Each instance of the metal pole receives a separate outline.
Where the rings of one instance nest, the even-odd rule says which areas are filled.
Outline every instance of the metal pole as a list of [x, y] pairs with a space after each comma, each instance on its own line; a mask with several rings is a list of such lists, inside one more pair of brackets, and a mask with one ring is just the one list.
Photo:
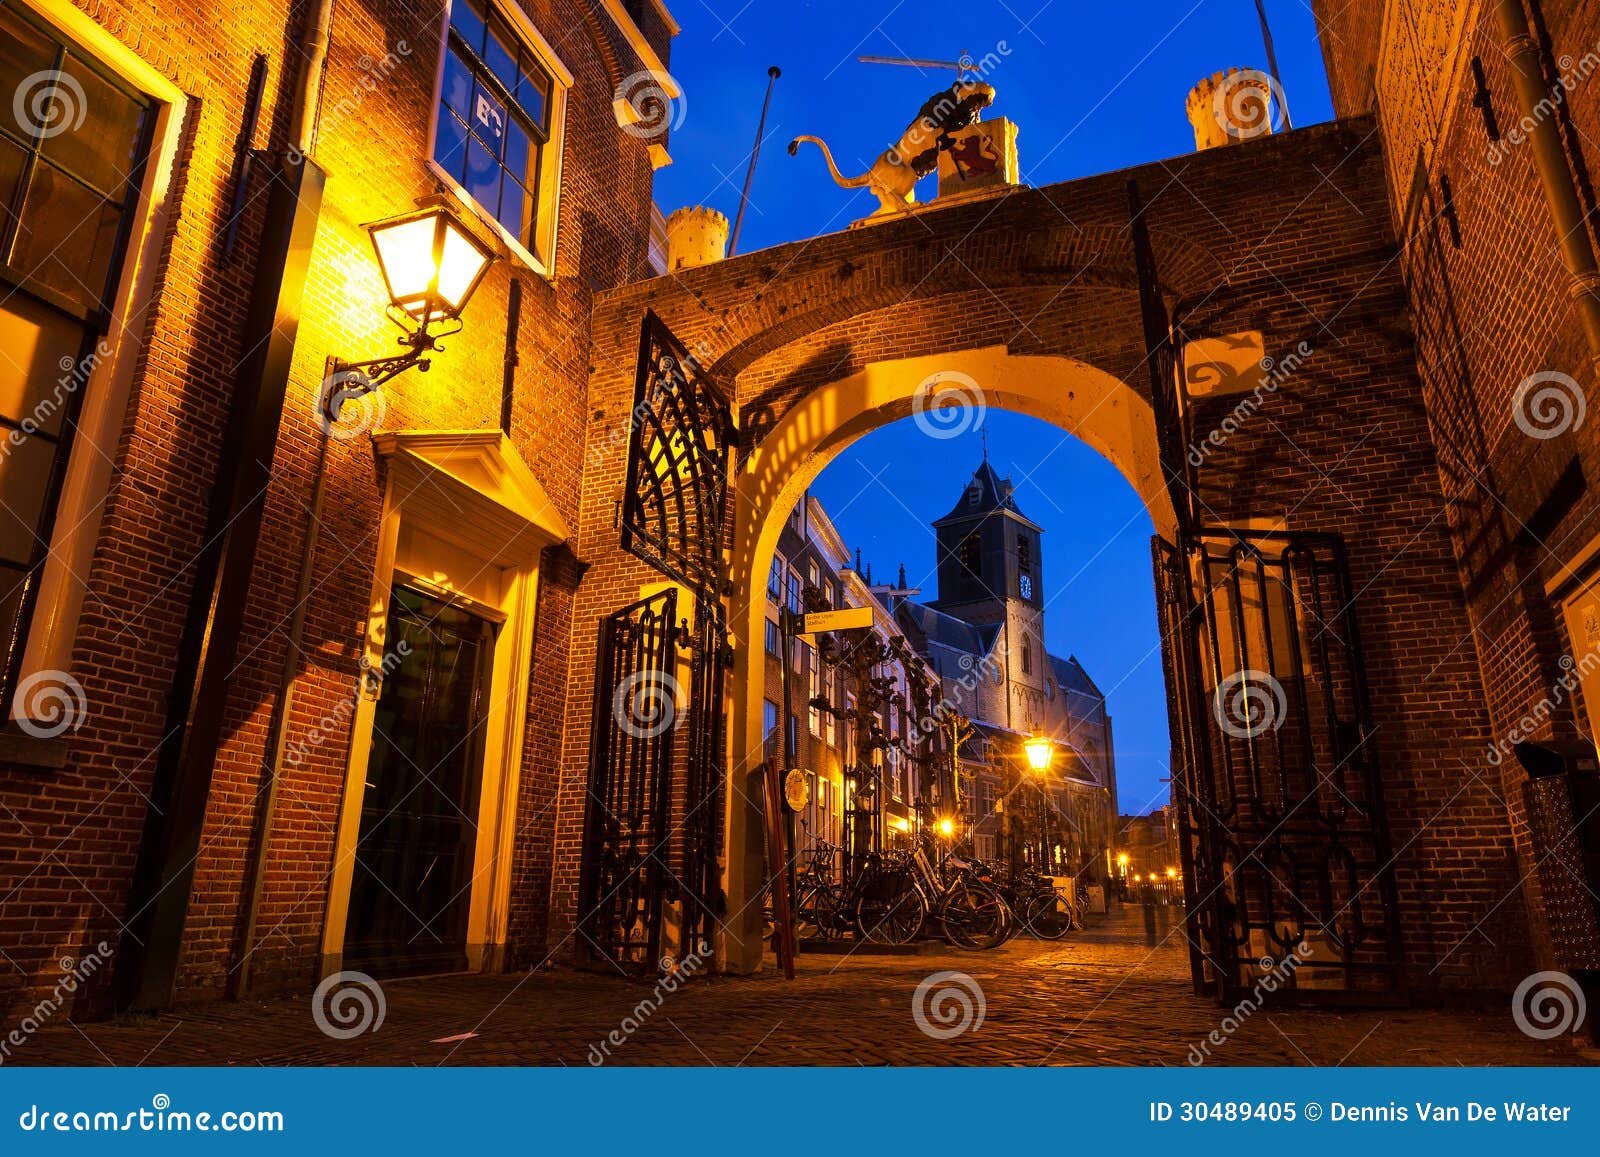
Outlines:
[[1285, 130], [1292, 130], [1292, 124], [1283, 85], [1279, 73], [1272, 37], [1263, 0], [1255, 0], [1262, 32], [1269, 69], [1271, 75], [1276, 83], [1280, 102], [1280, 110], [1283, 116]]
[[767, 116], [774, 83], [781, 74], [781, 70], [775, 65], [768, 68], [769, 81], [764, 100], [741, 194], [740, 203], [733, 227], [728, 249], [728, 257], [734, 256], [736, 252], [751, 186], [764, 135], [764, 127]]

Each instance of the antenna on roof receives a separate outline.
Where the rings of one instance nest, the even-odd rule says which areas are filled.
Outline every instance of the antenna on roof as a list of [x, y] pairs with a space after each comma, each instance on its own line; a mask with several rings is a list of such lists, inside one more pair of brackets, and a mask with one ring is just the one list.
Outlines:
[[988, 462], [988, 431], [985, 425], [980, 428], [980, 435], [982, 443], [982, 457], [984, 462]]

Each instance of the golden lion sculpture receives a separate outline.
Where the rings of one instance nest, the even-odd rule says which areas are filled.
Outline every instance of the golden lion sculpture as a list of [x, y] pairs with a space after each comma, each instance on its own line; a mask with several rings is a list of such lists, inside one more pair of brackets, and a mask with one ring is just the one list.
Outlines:
[[800, 143], [809, 141], [820, 148], [835, 183], [845, 189], [869, 188], [881, 202], [873, 217], [904, 213], [915, 203], [914, 190], [916, 182], [935, 168], [939, 152], [950, 149], [953, 133], [973, 123], [995, 101], [995, 88], [981, 80], [962, 80], [929, 99], [895, 145], [884, 151], [866, 172], [850, 179], [841, 174], [825, 141], [813, 136], [798, 136], [787, 146], [790, 156], [797, 155]]

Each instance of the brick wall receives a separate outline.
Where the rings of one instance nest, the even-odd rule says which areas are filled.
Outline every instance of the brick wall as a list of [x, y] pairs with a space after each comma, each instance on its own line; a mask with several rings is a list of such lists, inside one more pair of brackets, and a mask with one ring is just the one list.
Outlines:
[[[1492, 737], [1503, 737], [1552, 692], [1579, 651], [1562, 627], [1559, 604], [1545, 592], [1600, 529], [1600, 506], [1583, 480], [1600, 468], [1600, 433], [1592, 420], [1549, 440], [1531, 438], [1516, 423], [1518, 386], [1532, 373], [1558, 370], [1588, 388], [1594, 373], [1528, 143], [1510, 137], [1522, 120], [1492, 3], [1458, 11], [1408, 0], [1367, 1], [1353, 5], [1316, 3], [1336, 108], [1343, 113], [1374, 107], [1381, 127], [1390, 200], [1402, 244], [1401, 262], [1416, 329], [1422, 392], [1437, 453], [1455, 557], [1473, 628], [1470, 654], [1487, 699]], [[1550, 85], [1565, 77], [1571, 93], [1553, 112], [1593, 235], [1594, 196], [1589, 173], [1600, 123], [1595, 86], [1600, 84], [1600, 3], [1525, 3]], [[1534, 915], [1534, 949], [1548, 962], [1536, 863], [1523, 815], [1523, 775], [1513, 759], [1493, 768], [1480, 752], [1473, 770], [1493, 785], [1516, 835], [1524, 899]], [[1536, 740], [1571, 738], [1579, 733], [1578, 704], [1567, 698], [1531, 733]], [[1476, 102], [1475, 57], [1484, 71], [1488, 109]], [[1487, 111], [1502, 138], [1491, 140]]]

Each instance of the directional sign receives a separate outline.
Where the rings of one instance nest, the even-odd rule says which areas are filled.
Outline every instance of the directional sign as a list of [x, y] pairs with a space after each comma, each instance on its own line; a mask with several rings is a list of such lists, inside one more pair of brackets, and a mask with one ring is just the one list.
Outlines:
[[874, 621], [873, 610], [870, 606], [804, 614], [800, 633], [808, 635], [823, 632], [864, 628], [870, 628]]

